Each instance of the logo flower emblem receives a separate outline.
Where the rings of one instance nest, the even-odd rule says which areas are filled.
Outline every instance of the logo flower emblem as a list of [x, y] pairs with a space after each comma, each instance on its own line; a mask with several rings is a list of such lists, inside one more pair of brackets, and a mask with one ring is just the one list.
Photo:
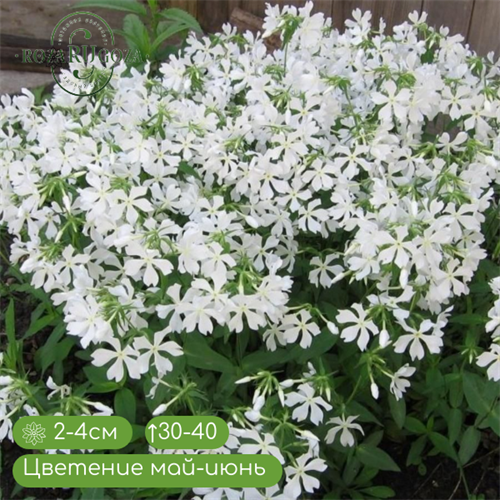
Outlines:
[[42, 443], [45, 437], [45, 429], [39, 424], [33, 422], [30, 424], [29, 422], [23, 430], [23, 437], [28, 444], [36, 445], [38, 443]]

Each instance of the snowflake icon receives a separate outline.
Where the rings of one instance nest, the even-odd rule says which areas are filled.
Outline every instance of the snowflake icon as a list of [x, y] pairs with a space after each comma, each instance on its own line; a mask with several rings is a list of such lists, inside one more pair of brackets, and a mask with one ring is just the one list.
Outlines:
[[45, 437], [45, 429], [39, 424], [32, 422], [30, 425], [29, 422], [23, 430], [23, 437], [28, 444], [36, 445], [38, 443], [42, 443]]

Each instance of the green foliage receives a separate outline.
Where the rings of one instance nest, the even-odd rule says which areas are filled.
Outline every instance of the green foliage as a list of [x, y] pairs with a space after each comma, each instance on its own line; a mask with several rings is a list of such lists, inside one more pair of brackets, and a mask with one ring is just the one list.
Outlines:
[[[126, 452], [141, 453], [148, 452], [144, 437], [144, 427], [153, 410], [164, 401], [172, 401], [171, 413], [217, 414], [224, 416], [229, 407], [235, 408], [248, 397], [247, 387], [234, 384], [240, 378], [260, 372], [271, 381], [276, 374], [283, 380], [294, 366], [311, 363], [333, 392], [333, 404], [358, 418], [366, 431], [366, 438], [343, 456], [339, 444], [331, 444], [335, 453], [328, 457], [331, 469], [329, 473], [331, 488], [324, 498], [391, 498], [395, 494], [391, 488], [377, 484], [377, 471], [396, 472], [411, 465], [420, 467], [423, 473], [427, 456], [438, 454], [454, 461], [460, 471], [481, 449], [481, 437], [485, 431], [500, 434], [500, 393], [498, 385], [479, 374], [473, 362], [465, 363], [456, 353], [467, 349], [477, 354], [480, 350], [479, 340], [491, 302], [490, 289], [481, 285], [499, 273], [499, 266], [490, 260], [482, 264], [470, 287], [471, 295], [455, 303], [457, 314], [449, 325], [451, 339], [440, 356], [428, 356], [423, 360], [406, 398], [397, 400], [392, 395], [384, 401], [375, 401], [368, 390], [369, 374], [376, 360], [372, 357], [346, 355], [339, 359], [334, 348], [338, 338], [326, 330], [313, 339], [311, 347], [305, 350], [295, 346], [280, 347], [272, 353], [257, 345], [246, 330], [235, 336], [228, 336], [225, 327], [218, 327], [212, 336], [207, 337], [195, 332], [182, 335], [184, 356], [173, 359], [174, 369], [164, 378], [168, 385], [159, 385], [154, 399], [145, 398], [152, 386], [151, 375], [138, 382], [125, 379], [118, 383], [106, 379], [106, 367], [91, 366], [88, 351], [76, 351], [76, 339], [67, 336], [61, 312], [51, 304], [43, 290], [33, 288], [15, 266], [7, 269], [14, 282], [2, 288], [1, 296], [9, 298], [4, 313], [5, 333], [8, 343], [4, 358], [4, 367], [23, 373], [23, 352], [32, 341], [43, 339], [34, 357], [34, 366], [44, 377], [50, 374], [58, 384], [70, 382], [82, 396], [95, 394], [107, 396], [116, 413], [134, 424], [134, 437]], [[334, 316], [347, 298], [340, 292], [332, 289], [321, 296], [326, 316]], [[105, 491], [89, 488], [74, 492], [73, 498], [128, 498], [125, 490]], [[16, 327], [16, 307], [22, 300], [31, 304], [30, 322], [22, 331]], [[26, 385], [30, 403], [43, 411], [48, 402], [35, 386]], [[390, 456], [387, 437], [407, 449], [406, 460], [399, 464]], [[297, 294], [307, 298], [317, 292], [309, 283], [297, 281]], [[167, 491], [150, 490], [136, 491], [136, 498], [155, 498]], [[287, 433], [275, 435], [280, 447], [295, 446]], [[79, 361], [84, 367], [75, 373], [74, 364]], [[335, 375], [341, 368], [344, 376]], [[321, 425], [319, 434], [327, 432]], [[152, 330], [164, 325], [151, 325]], [[182, 492], [171, 492], [178, 497]]]
[[[125, 39], [130, 50], [138, 50], [144, 59], [151, 61], [153, 70], [157, 69], [159, 63], [168, 55], [175, 52], [181, 48], [190, 30], [202, 34], [202, 30], [196, 19], [184, 10], [176, 8], [170, 8], [159, 10], [158, 0], [148, 0], [148, 8], [136, 0], [84, 0], [74, 5], [74, 8], [100, 8], [120, 11], [128, 13], [124, 18], [122, 30], [114, 29], [114, 32]], [[165, 43], [174, 37], [178, 40], [176, 44], [165, 46]], [[143, 63], [135, 61], [136, 66], [143, 67]]]
[[[342, 350], [336, 349], [338, 338], [325, 328], [306, 350], [297, 345], [281, 347], [270, 353], [246, 328], [236, 335], [228, 335], [228, 330], [220, 325], [209, 338], [196, 332], [180, 335], [184, 356], [171, 360], [174, 367], [155, 389], [154, 398], [147, 398], [155, 384], [152, 373], [137, 381], [126, 378], [118, 382], [108, 380], [105, 367], [91, 366], [89, 351], [77, 351], [77, 339], [67, 336], [61, 311], [54, 307], [43, 290], [32, 288], [29, 280], [14, 265], [6, 272], [15, 282], [1, 287], [1, 297], [6, 299], [4, 318], [7, 345], [2, 365], [7, 369], [25, 376], [24, 354], [34, 352], [34, 369], [45, 381], [49, 375], [59, 384], [68, 383], [74, 388], [75, 400], [100, 393], [118, 415], [134, 424], [134, 437], [126, 452], [145, 453], [144, 427], [154, 409], [168, 402], [168, 412], [220, 415], [236, 421], [247, 408], [250, 392], [247, 386], [235, 384], [238, 379], [252, 375], [273, 388], [297, 373], [297, 368], [306, 365], [312, 370], [319, 389], [332, 395], [331, 402], [335, 410], [356, 416], [363, 425], [366, 437], [349, 450], [334, 442], [325, 452], [329, 469], [325, 472], [326, 498], [391, 498], [395, 493], [391, 488], [377, 484], [377, 472], [382, 471], [398, 472], [405, 466], [418, 466], [424, 472], [426, 457], [436, 454], [453, 460], [461, 472], [479, 450], [483, 434], [493, 432], [500, 436], [500, 394], [498, 384], [480, 375], [474, 361], [484, 347], [482, 339], [492, 296], [487, 283], [500, 272], [496, 259], [500, 251], [496, 231], [486, 229], [486, 246], [493, 259], [482, 262], [470, 287], [470, 295], [454, 302], [454, 313], [447, 328], [446, 344], [441, 354], [428, 356], [416, 363], [418, 369], [405, 399], [397, 399], [392, 395], [375, 400], [370, 391], [370, 380], [384, 369], [384, 360], [378, 357], [376, 351], [359, 355], [356, 345], [344, 345]], [[125, 38], [130, 49], [137, 49], [157, 65], [164, 55], [179, 48], [165, 45], [174, 35], [184, 41], [189, 31], [202, 32], [198, 22], [186, 12], [175, 8], [160, 10], [156, 0], [148, 1], [148, 9], [135, 0], [90, 0], [77, 3], [76, 8], [99, 7], [125, 12], [123, 29], [115, 31]], [[330, 289], [320, 291], [307, 280], [308, 258], [299, 256], [293, 273], [295, 281], [292, 297], [297, 303], [318, 304], [328, 320], [334, 320], [339, 310], [368, 293], [360, 283], [337, 284]], [[292, 450], [300, 446], [292, 437], [289, 409], [280, 410], [267, 418], [278, 420], [280, 424], [274, 436], [281, 450]], [[129, 498], [130, 491], [89, 488], [74, 492], [74, 499]], [[41, 411], [52, 407], [46, 397], [26, 381], [27, 402]], [[133, 492], [135, 498], [185, 497], [187, 491], [146, 489]], [[29, 301], [31, 314], [29, 324], [20, 331], [16, 324], [16, 304]], [[391, 440], [407, 451], [406, 457], [394, 461], [389, 452]], [[178, 169], [186, 177], [200, 174], [186, 162], [181, 162]], [[312, 240], [309, 252], [320, 255], [336, 242], [324, 242], [325, 248], [317, 248], [317, 241]], [[496, 228], [498, 214], [493, 206], [484, 226]], [[285, 45], [298, 27], [291, 18], [285, 29]], [[165, 287], [162, 283], [157, 297], [148, 304], [154, 306], [164, 297]], [[151, 131], [160, 134], [163, 124], [160, 118]], [[166, 323], [148, 326], [153, 331], [168, 327]], [[324, 438], [327, 425], [318, 426], [318, 435]], [[335, 85], [345, 88], [350, 83], [340, 80]], [[311, 305], [312, 316], [321, 313]], [[425, 56], [432, 60], [430, 51]]]
[[111, 10], [116, 10], [120, 11], [133, 13], [145, 16], [147, 15], [147, 11], [143, 5], [135, 0], [84, 0], [78, 3], [73, 7], [78, 8], [103, 8]]
[[218, 372], [229, 372], [234, 370], [233, 364], [228, 359], [209, 347], [207, 340], [201, 334], [189, 334], [185, 336], [184, 347], [184, 355], [186, 356], [187, 364], [192, 367], [204, 370], [210, 370]]
[[123, 417], [129, 421], [130, 423], [134, 423], [136, 420], [136, 399], [132, 391], [128, 388], [124, 388], [115, 393], [114, 404], [115, 414]]
[[99, 500], [105, 498], [104, 494], [104, 490], [101, 488], [85, 488], [87, 489], [82, 489], [82, 494], [80, 498], [82, 500]]
[[401, 470], [391, 457], [381, 449], [375, 446], [363, 443], [357, 447], [356, 456], [361, 463], [375, 469], [382, 470], [393, 471], [397, 472]]
[[14, 299], [11, 299], [5, 315], [5, 330], [7, 337], [8, 345], [6, 355], [5, 364], [9, 369], [16, 370], [17, 365], [21, 370], [22, 362], [22, 355], [21, 350], [22, 348], [20, 342], [16, 340], [15, 321]]

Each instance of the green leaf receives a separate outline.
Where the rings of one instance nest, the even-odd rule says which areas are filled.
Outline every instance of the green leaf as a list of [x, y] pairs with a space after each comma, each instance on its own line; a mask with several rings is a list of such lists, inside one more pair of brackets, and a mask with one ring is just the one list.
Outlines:
[[486, 424], [499, 436], [500, 436], [500, 404], [497, 404], [493, 409], [491, 413], [486, 420]]
[[30, 320], [30, 324], [34, 322], [39, 318], [47, 311], [49, 310], [46, 304], [44, 303], [40, 303], [33, 311], [31, 314]]
[[105, 367], [98, 367], [91, 365], [87, 365], [83, 369], [87, 378], [92, 385], [86, 392], [93, 393], [107, 393], [115, 391], [121, 388], [121, 385], [113, 381], [108, 381], [106, 374], [108, 369]]
[[392, 416], [395, 422], [399, 429], [403, 429], [405, 423], [406, 415], [406, 405], [403, 397], [398, 400], [393, 396], [391, 394], [389, 397], [389, 404]]
[[327, 329], [325, 328], [322, 332], [313, 339], [311, 345], [308, 349], [304, 349], [298, 345], [295, 346], [290, 353], [289, 361], [293, 360], [300, 364], [304, 364], [311, 359], [316, 358], [329, 351], [336, 343], [339, 337], [333, 334]]
[[186, 162], [185, 161], [181, 161], [178, 167], [178, 170], [189, 176], [193, 176], [198, 179], [202, 179], [201, 178], [198, 172]]
[[190, 28], [183, 23], [177, 23], [164, 30], [153, 42], [152, 47], [152, 51], [156, 51], [161, 45], [164, 42], [169, 38], [181, 32], [185, 31]]
[[341, 493], [337, 492], [327, 493], [329, 494], [325, 496], [324, 495], [323, 500], [341, 500], [341, 496], [340, 498]]
[[[479, 267], [480, 272], [484, 273], [485, 277], [485, 281], [489, 281], [494, 278], [500, 275], [500, 268], [497, 263], [496, 263], [490, 259], [486, 258], [487, 259], [482, 260]], [[496, 217], [495, 211], [491, 213]]]
[[363, 444], [366, 444], [374, 446], [378, 446], [381, 442], [383, 438], [384, 434], [384, 430], [378, 430], [380, 431], [375, 431], [369, 434], [363, 442]]
[[354, 455], [349, 457], [343, 469], [342, 478], [343, 482], [347, 485], [351, 485], [355, 479], [358, 475], [360, 470], [362, 469], [362, 465], [358, 459]]
[[72, 348], [76, 343], [76, 339], [73, 337], [66, 337], [60, 342], [56, 345], [54, 349], [55, 353], [54, 357], [55, 361], [64, 361]]
[[457, 409], [451, 409], [448, 416], [448, 435], [449, 439], [452, 444], [457, 440], [461, 430], [463, 417], [461, 410]]
[[5, 325], [7, 337], [9, 343], [16, 343], [15, 324], [15, 312], [14, 301], [15, 300], [11, 299], [5, 315]]
[[235, 372], [228, 371], [223, 373], [222, 373], [217, 384], [217, 392], [216, 396], [220, 395], [220, 398], [227, 398], [231, 396], [235, 392], [238, 387], [235, 383], [239, 378], [243, 378]]
[[14, 300], [10, 299], [9, 305], [5, 314], [5, 328], [8, 342], [7, 351], [7, 355], [8, 367], [12, 369], [16, 367], [17, 360], [20, 352], [20, 346], [16, 338], [15, 327], [15, 311]]
[[100, 8], [119, 11], [128, 12], [144, 16], [147, 16], [147, 12], [144, 6], [140, 3], [135, 0], [84, 0], [79, 2], [72, 7], [77, 8]]
[[184, 335], [184, 352], [188, 365], [196, 368], [210, 370], [220, 372], [232, 371], [234, 368], [233, 364], [225, 357], [210, 348], [206, 340], [201, 334], [195, 333], [189, 333]]
[[82, 494], [81, 490], [77, 489], [75, 489], [74, 491], [73, 489], [73, 493], [69, 498], [69, 500], [81, 500]]
[[66, 329], [66, 325], [64, 322], [60, 322], [53, 330], [44, 344], [35, 354], [35, 362], [36, 366], [41, 368], [42, 374], [55, 360], [55, 347], [61, 339]]
[[353, 500], [365, 500], [365, 497], [359, 491], [355, 490], [350, 490], [349, 493], [350, 498]]
[[131, 442], [134, 442], [144, 437], [146, 427], [142, 425], [132, 424], [132, 435]]
[[[157, 500], [160, 498], [174, 498], [172, 497], [183, 499], [188, 498], [189, 488], [164, 488], [135, 489], [134, 492], [135, 498], [153, 498], [153, 500]], [[120, 497], [115, 498], [128, 498], [126, 492]], [[125, 492], [128, 490], [123, 490], [121, 491]]]
[[426, 427], [422, 422], [415, 418], [410, 416], [407, 416], [406, 418], [404, 427], [411, 432], [417, 434], [424, 434], [428, 431]]
[[357, 476], [355, 480], [354, 484], [360, 487], [365, 487], [372, 483], [371, 482], [377, 475], [379, 472], [378, 470], [370, 467], [364, 466], [361, 471]]
[[366, 488], [359, 490], [363, 493], [373, 497], [379, 499], [391, 498], [395, 496], [395, 492], [390, 488], [386, 486], [375, 486]]
[[181, 22], [186, 25], [190, 29], [197, 32], [202, 33], [203, 31], [197, 20], [193, 16], [187, 12], [181, 9], [177, 8], [169, 8], [158, 13], [165, 18], [174, 21]]
[[172, 46], [166, 46], [165, 48], [160, 50], [156, 52], [156, 58], [161, 61], [168, 59], [171, 55], [176, 54], [180, 51], [179, 50], [178, 47]]
[[432, 367], [427, 370], [426, 375], [426, 393], [428, 393], [431, 398], [440, 398], [442, 394], [443, 396], [446, 389], [445, 384], [445, 380], [442, 374], [437, 367]]
[[449, 439], [443, 435], [436, 432], [431, 432], [429, 435], [431, 441], [437, 450], [442, 453], [454, 460], [457, 461], [457, 455], [455, 450]]
[[470, 288], [471, 294], [481, 295], [482, 294], [487, 294], [491, 293], [491, 289], [489, 284], [487, 282], [483, 283], [475, 283], [471, 284], [469, 288]]
[[12, 498], [16, 496], [25, 488], [18, 484], [15, 484], [15, 485], [11, 493], [11, 496]]
[[22, 339], [26, 339], [34, 335], [40, 331], [53, 323], [58, 317], [52, 314], [47, 315], [42, 317], [31, 323], [28, 329], [24, 335]]
[[372, 422], [377, 424], [382, 425], [375, 415], [364, 406], [357, 402], [358, 401], [352, 400], [346, 408], [349, 414], [359, 415], [359, 422]]
[[98, 367], [91, 365], [83, 367], [83, 370], [87, 378], [91, 383], [95, 385], [108, 382], [106, 375], [107, 369], [106, 367]]
[[460, 441], [459, 458], [462, 465], [465, 465], [473, 456], [477, 450], [481, 438], [481, 434], [479, 430], [472, 426], [471, 426], [466, 429]]
[[104, 489], [102, 488], [82, 488], [81, 491], [82, 491], [82, 495], [79, 500], [102, 500], [104, 497]]
[[330, 321], [334, 322], [336, 321], [336, 317], [338, 314], [338, 308], [337, 308], [330, 303], [328, 302], [321, 302], [319, 306], [322, 312], [326, 317]]
[[253, 372], [257, 369], [262, 370], [285, 363], [288, 359], [289, 352], [283, 349], [278, 349], [275, 351], [256, 351], [244, 357], [241, 362], [242, 369], [246, 372]]
[[453, 408], [457, 408], [461, 405], [463, 400], [463, 395], [462, 378], [460, 375], [457, 380], [452, 380], [449, 384], [449, 398], [450, 404]]
[[468, 404], [471, 410], [482, 416], [486, 415], [490, 410], [493, 400], [487, 399], [485, 388], [485, 383], [483, 379], [477, 375], [466, 371], [463, 371], [463, 389]]
[[101, 394], [113, 392], [120, 388], [121, 387], [118, 383], [110, 381], [108, 382], [104, 382], [99, 384], [95, 384], [90, 387], [87, 391], [88, 393]]
[[356, 451], [356, 455], [360, 462], [367, 466], [382, 470], [399, 472], [401, 470], [391, 457], [384, 451], [374, 446], [362, 443], [364, 444], [359, 445]]
[[11, 286], [11, 290], [12, 289], [19, 292], [24, 292], [28, 293], [34, 297], [39, 301], [46, 303], [49, 307], [53, 306], [51, 299], [47, 293], [40, 288], [35, 288], [29, 283], [25, 282], [26, 276], [18, 270], [15, 266], [11, 266], [8, 270], [8, 274], [15, 277], [21, 284], [15, 284]]
[[135, 423], [136, 417], [136, 399], [134, 395], [130, 389], [124, 388], [115, 394], [114, 405], [115, 413], [119, 416], [123, 417], [129, 421], [130, 424]]
[[125, 37], [130, 48], [133, 49], [137, 48], [141, 53], [142, 57], [146, 58], [151, 55], [151, 44], [147, 28], [137, 15], [131, 14], [125, 16], [123, 23], [123, 31], [114, 30], [119, 34]]
[[487, 324], [488, 318], [480, 314], [474, 314], [468, 313], [454, 316], [450, 317], [450, 323], [458, 324], [463, 325], [476, 325]]
[[413, 465], [419, 465], [422, 460], [422, 453], [425, 447], [427, 440], [427, 436], [423, 435], [418, 438], [412, 444], [409, 451], [406, 462], [406, 466]]
[[85, 361], [86, 361], [90, 362], [92, 359], [91, 353], [85, 350], [80, 350], [76, 352], [75, 353], [75, 357], [76, 357]]

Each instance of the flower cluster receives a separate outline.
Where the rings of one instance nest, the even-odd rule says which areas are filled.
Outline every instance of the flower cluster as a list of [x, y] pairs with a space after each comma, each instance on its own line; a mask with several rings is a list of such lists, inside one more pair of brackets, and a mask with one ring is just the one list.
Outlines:
[[486, 332], [492, 332], [492, 343], [489, 350], [481, 354], [477, 359], [478, 366], [487, 367], [487, 374], [490, 380], [500, 381], [500, 306], [500, 277], [491, 281], [491, 288], [497, 299], [495, 301], [493, 306], [488, 313], [490, 320], [486, 325]]
[[[30, 416], [39, 416], [41, 407], [37, 405], [33, 407], [27, 403], [32, 396], [28, 383], [25, 379], [3, 368], [2, 373], [9, 373], [5, 375], [0, 375], [0, 440], [7, 438], [12, 440], [13, 416], [20, 413]], [[113, 414], [113, 410], [100, 402], [94, 402], [76, 395], [72, 395], [70, 387], [66, 385], [58, 386], [50, 376], [47, 381], [47, 388], [51, 390], [47, 396], [49, 400], [55, 397], [59, 400], [59, 406], [53, 415], [98, 415], [103, 416]], [[3, 356], [0, 356], [0, 369], [2, 369]], [[63, 450], [65, 452], [69, 454], [70, 450]], [[55, 452], [55, 450], [46, 450], [49, 452]]]
[[[297, 498], [303, 490], [311, 493], [320, 486], [318, 479], [309, 473], [314, 472], [324, 472], [327, 467], [325, 461], [317, 457], [317, 441], [312, 434], [309, 443], [309, 450], [297, 458], [293, 466], [285, 467], [286, 485], [283, 492], [278, 485], [262, 490], [254, 488], [244, 488], [244, 498], [251, 500], [285, 500], [289, 498]], [[150, 453], [177, 454], [228, 454], [232, 453], [253, 454], [263, 454], [275, 456], [283, 465], [285, 460], [271, 433], [264, 432], [261, 427], [250, 429], [237, 428], [230, 424], [230, 433], [227, 443], [223, 447], [213, 450], [160, 450], [150, 447]], [[209, 500], [214, 498], [241, 499], [241, 490], [226, 488], [213, 489], [209, 488], [194, 488], [195, 495], [199, 495]]]
[[[264, 36], [279, 32], [284, 47], [269, 54], [261, 36], [239, 35], [228, 25], [217, 38], [189, 38], [185, 52], [161, 65], [159, 78], [118, 65], [108, 87], [94, 98], [78, 98], [56, 88], [52, 100], [37, 106], [30, 91], [12, 99], [4, 95], [0, 112], [0, 220], [14, 237], [10, 259], [63, 310], [68, 335], [77, 337], [96, 367], [105, 367], [108, 380], [152, 378], [154, 386], [171, 385], [163, 380], [186, 350], [182, 340], [197, 332], [206, 337], [250, 335], [252, 345], [276, 353], [292, 353], [299, 368], [287, 379], [260, 368], [235, 383], [254, 386], [253, 399], [229, 410], [237, 425], [224, 452], [271, 453], [285, 465], [286, 485], [265, 491], [194, 491], [203, 498], [296, 498], [321, 486], [311, 473], [325, 470], [324, 454], [328, 448], [351, 448], [364, 431], [359, 422], [374, 422], [351, 405], [359, 385], [344, 395], [343, 376], [356, 373], [348, 359], [364, 359], [372, 397], [378, 400], [381, 389], [398, 401], [410, 387], [410, 379], [427, 356], [442, 353], [454, 298], [465, 294], [478, 265], [486, 256], [482, 226], [500, 176], [500, 64], [479, 59], [455, 36], [428, 28], [425, 15], [413, 14], [389, 36], [371, 28], [371, 15], [357, 10], [341, 35], [309, 2], [303, 7], [268, 7]], [[477, 359], [494, 381], [500, 379], [500, 345], [496, 343]], [[322, 340], [334, 354], [325, 366], [309, 362], [307, 352]], [[500, 299], [493, 308], [488, 329], [498, 338]], [[164, 402], [155, 415], [172, 408]], [[283, 441], [294, 442], [285, 451]]]

